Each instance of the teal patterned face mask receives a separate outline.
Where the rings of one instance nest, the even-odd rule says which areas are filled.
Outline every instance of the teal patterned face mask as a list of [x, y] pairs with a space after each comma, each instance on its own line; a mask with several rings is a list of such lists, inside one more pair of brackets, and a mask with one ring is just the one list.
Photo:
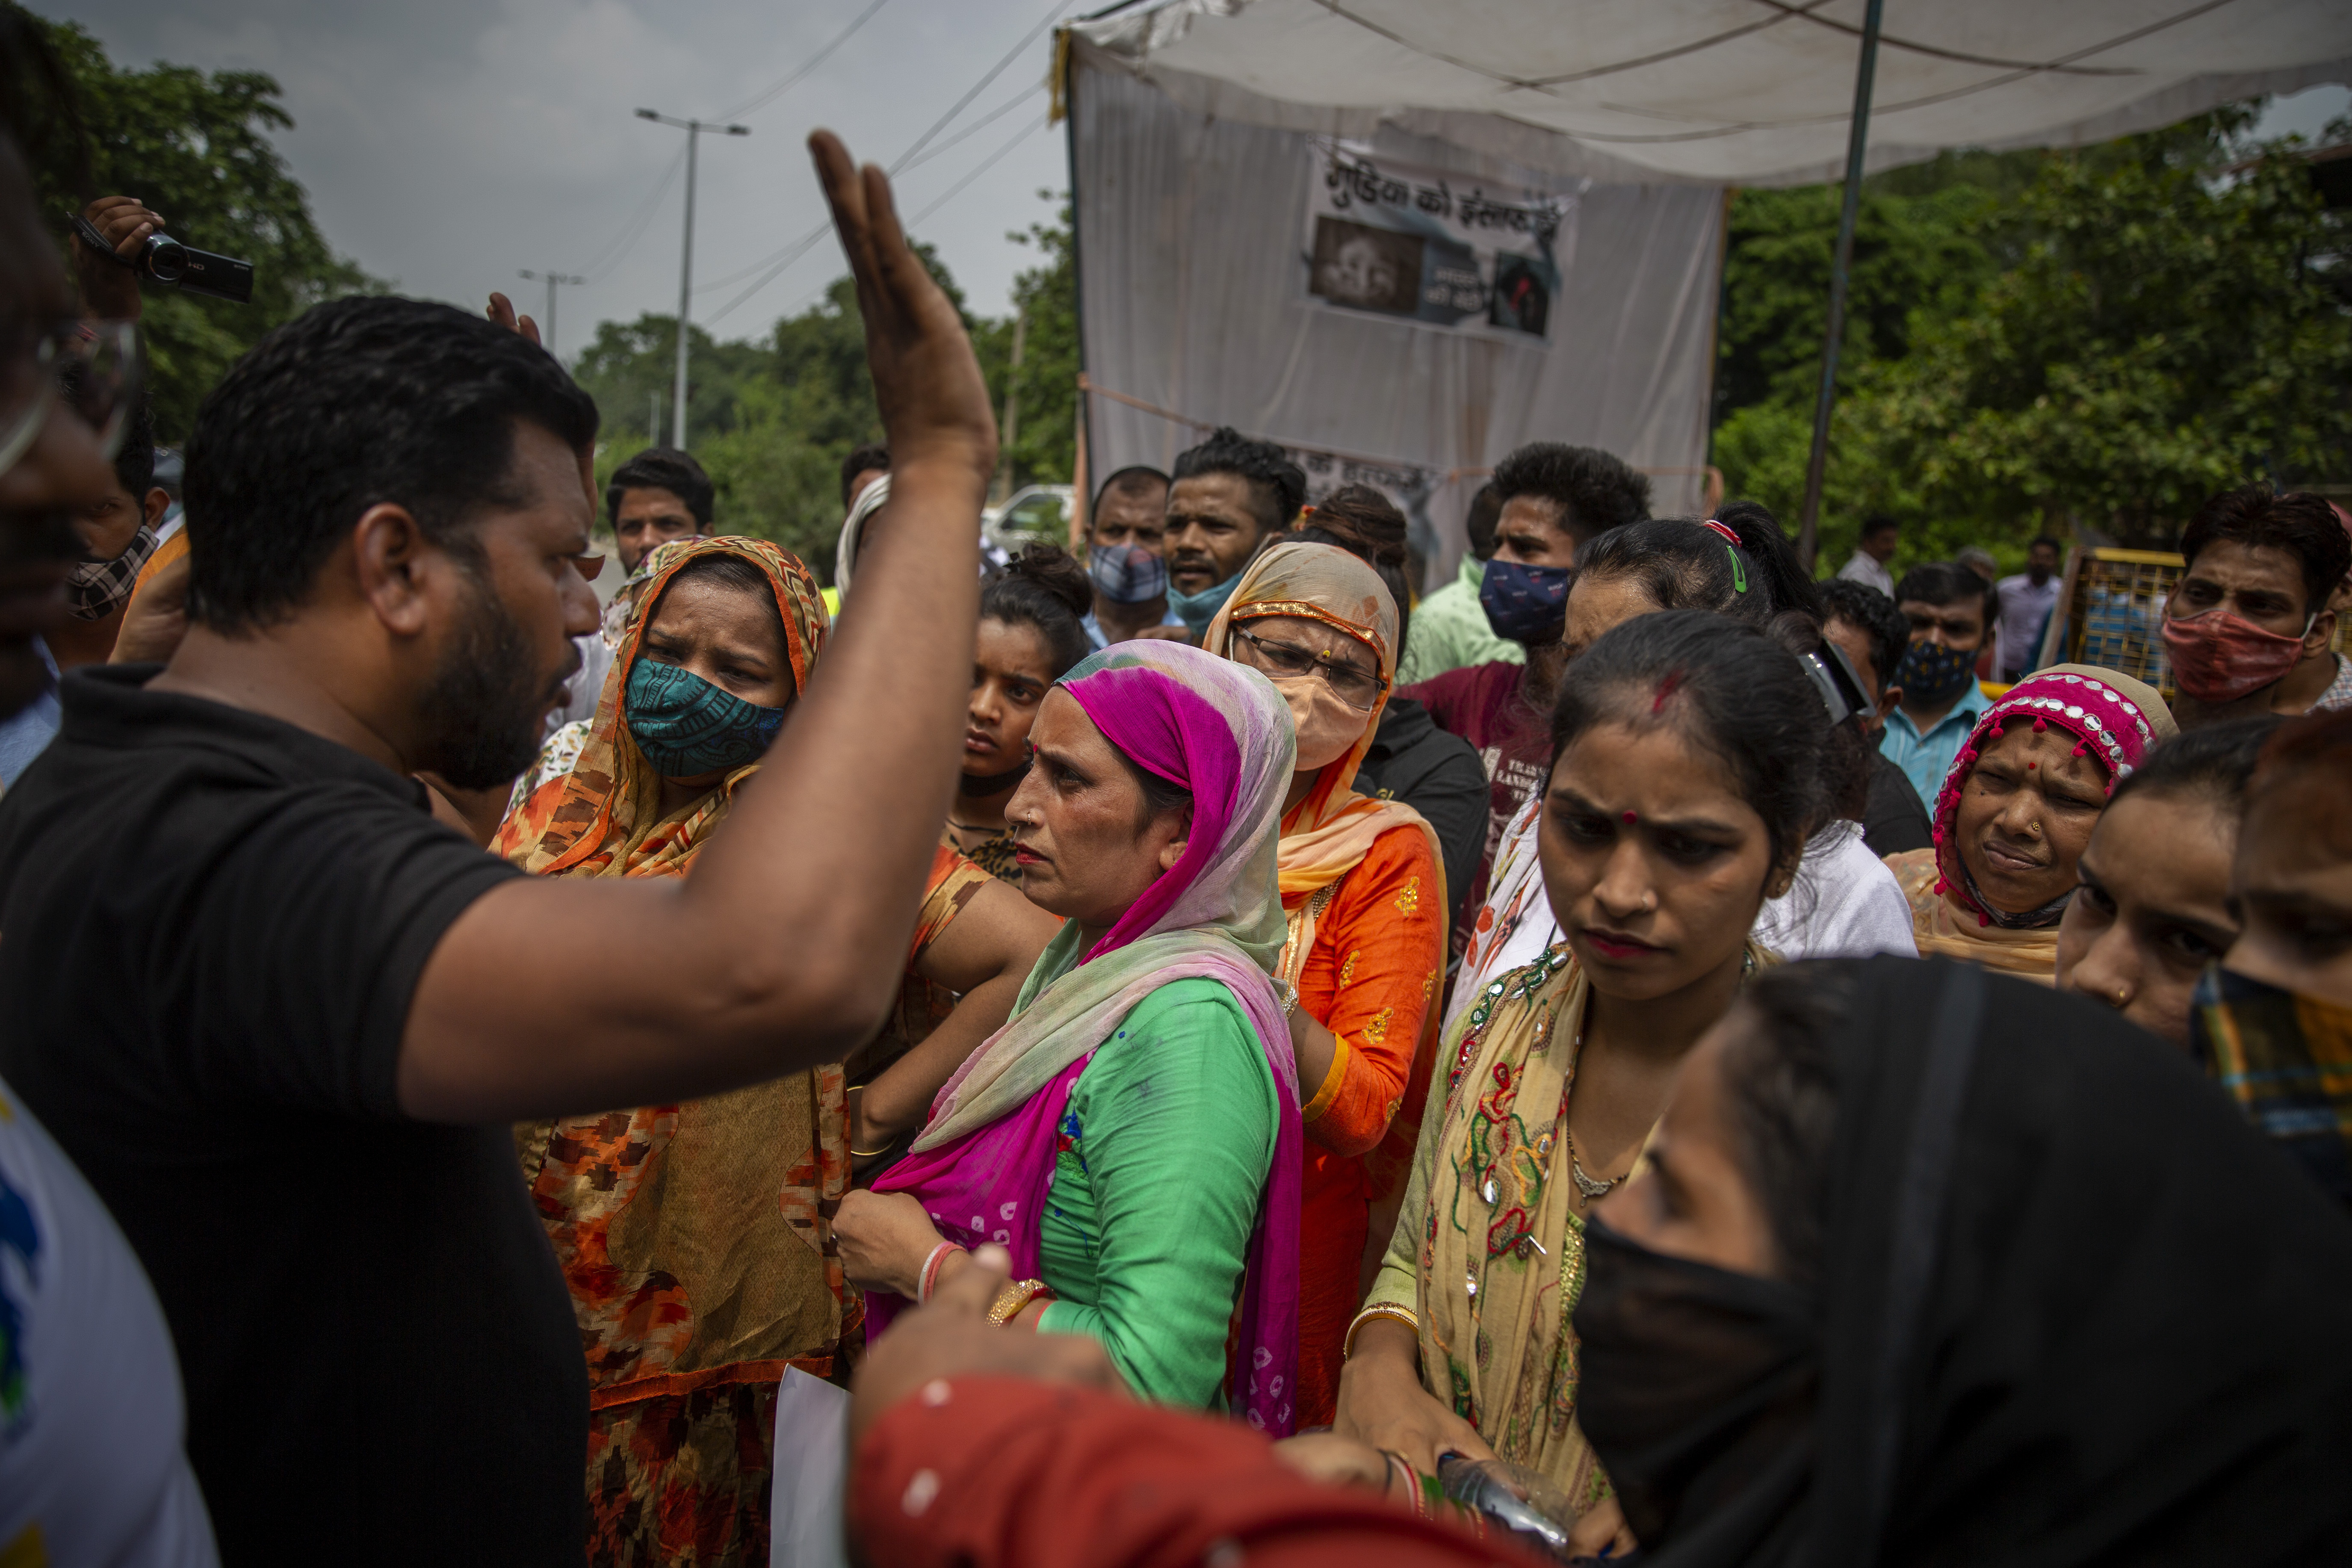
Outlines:
[[630, 670], [625, 695], [625, 716], [630, 731], [653, 768], [666, 777], [685, 778], [735, 769], [760, 761], [781, 730], [786, 710], [749, 703], [678, 666], [640, 658]]

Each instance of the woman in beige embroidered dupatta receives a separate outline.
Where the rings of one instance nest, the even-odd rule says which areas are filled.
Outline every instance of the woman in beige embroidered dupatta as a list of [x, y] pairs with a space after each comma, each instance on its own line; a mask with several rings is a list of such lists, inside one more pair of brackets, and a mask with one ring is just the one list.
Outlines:
[[1551, 1508], [1575, 1516], [1582, 1552], [1631, 1543], [1613, 1499], [1574, 1420], [1579, 1362], [1570, 1317], [1582, 1283], [1584, 1216], [1636, 1166], [1679, 1061], [1769, 955], [1748, 941], [1759, 907], [1795, 882], [1806, 840], [1831, 808], [1822, 777], [1830, 716], [1800, 661], [1760, 630], [1704, 611], [1671, 611], [1633, 618], [1600, 637], [1567, 671], [1554, 719], [1555, 760], [1544, 799], [1538, 839], [1546, 889], [1564, 939], [1536, 963], [1490, 983], [1442, 1041], [1443, 1107], [1424, 1118], [1400, 1220], [1367, 1305], [1351, 1327], [1335, 1427], [1431, 1472], [1441, 1450], [1502, 1458], [1531, 1471]]

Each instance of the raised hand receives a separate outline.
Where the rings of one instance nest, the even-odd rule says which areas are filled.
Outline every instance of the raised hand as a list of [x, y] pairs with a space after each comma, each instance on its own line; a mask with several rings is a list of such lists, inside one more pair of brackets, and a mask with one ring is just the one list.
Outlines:
[[488, 297], [488, 305], [486, 315], [493, 323], [517, 332], [534, 344], [542, 342], [540, 331], [533, 318], [527, 315], [519, 315], [509, 298], [501, 292], [492, 291]]
[[808, 142], [856, 282], [875, 392], [892, 452], [894, 499], [908, 480], [907, 469], [933, 461], [970, 477], [975, 510], [996, 464], [997, 433], [986, 387], [961, 321], [950, 301], [910, 247], [900, 226], [887, 175], [875, 165], [857, 167], [838, 138], [820, 130]]
[[[102, 254], [94, 254], [77, 233], [72, 239], [73, 260], [86, 315], [92, 318], [135, 320], [142, 314], [142, 301], [136, 272]], [[136, 196], [112, 195], [99, 197], [85, 209], [83, 216], [105, 237], [115, 257], [125, 261], [134, 258], [147, 239], [165, 227], [165, 218], [151, 210]]]

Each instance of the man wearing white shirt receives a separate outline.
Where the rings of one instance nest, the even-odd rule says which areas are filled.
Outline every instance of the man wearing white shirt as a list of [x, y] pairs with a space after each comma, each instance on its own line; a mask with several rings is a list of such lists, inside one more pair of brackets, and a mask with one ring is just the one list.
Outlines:
[[1894, 599], [1895, 584], [1887, 563], [1895, 554], [1899, 542], [1899, 525], [1894, 518], [1875, 516], [1864, 520], [1856, 552], [1837, 574], [1838, 578], [1864, 584]]

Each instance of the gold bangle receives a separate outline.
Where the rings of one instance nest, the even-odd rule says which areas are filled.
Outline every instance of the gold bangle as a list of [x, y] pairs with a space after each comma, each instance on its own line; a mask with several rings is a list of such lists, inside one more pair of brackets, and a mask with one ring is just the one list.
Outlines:
[[1052, 1299], [1052, 1292], [1041, 1279], [1033, 1279], [1020, 1281], [1011, 1281], [1002, 1287], [988, 1314], [989, 1323], [1000, 1327], [1005, 1326], [1038, 1297], [1043, 1296]]
[[1343, 1340], [1343, 1362], [1351, 1357], [1359, 1331], [1369, 1321], [1381, 1317], [1401, 1322], [1418, 1337], [1420, 1331], [1417, 1316], [1412, 1310], [1396, 1303], [1376, 1302], [1364, 1307], [1350, 1321]]

